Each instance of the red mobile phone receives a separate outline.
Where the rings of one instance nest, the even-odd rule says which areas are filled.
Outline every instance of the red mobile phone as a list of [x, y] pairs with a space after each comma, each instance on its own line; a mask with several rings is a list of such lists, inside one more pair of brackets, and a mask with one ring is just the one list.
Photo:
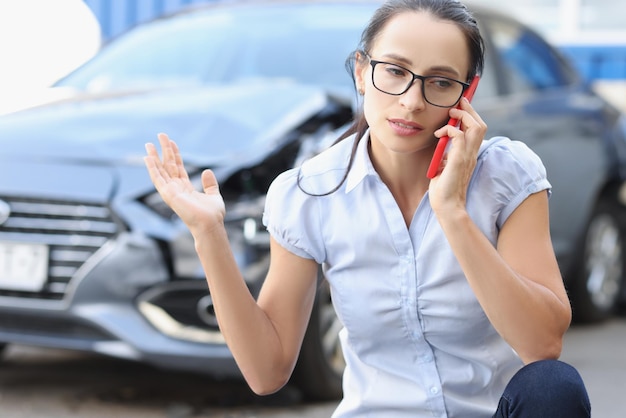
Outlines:
[[[440, 138], [439, 140], [432, 159], [427, 172], [427, 177], [430, 179], [434, 178], [437, 174], [440, 165], [446, 148], [450, 138], [447, 135]], [[480, 78], [477, 74], [463, 94], [463, 97], [467, 98], [471, 102]], [[456, 118], [450, 118], [447, 125], [456, 126], [460, 123]]]

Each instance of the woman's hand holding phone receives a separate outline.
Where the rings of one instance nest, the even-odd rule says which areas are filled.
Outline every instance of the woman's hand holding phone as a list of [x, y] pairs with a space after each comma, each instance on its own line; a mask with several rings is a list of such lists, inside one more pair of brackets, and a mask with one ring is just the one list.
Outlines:
[[[430, 180], [435, 177], [439, 171], [444, 154], [450, 137], [446, 135], [440, 138], [439, 140], [432, 159], [427, 172], [427, 176]], [[469, 86], [465, 91], [462, 96], [471, 102], [479, 82], [480, 78], [477, 74], [473, 79]], [[459, 123], [459, 119], [451, 118], [446, 125], [454, 126], [456, 127]], [[460, 108], [460, 105], [456, 107]]]

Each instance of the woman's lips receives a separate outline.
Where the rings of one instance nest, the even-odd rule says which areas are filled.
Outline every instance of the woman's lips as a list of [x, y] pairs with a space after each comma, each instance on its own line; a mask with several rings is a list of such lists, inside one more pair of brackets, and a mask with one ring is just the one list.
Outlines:
[[416, 123], [410, 122], [405, 120], [395, 119], [389, 119], [388, 121], [391, 127], [397, 135], [403, 136], [407, 136], [414, 135], [422, 131], [423, 127]]

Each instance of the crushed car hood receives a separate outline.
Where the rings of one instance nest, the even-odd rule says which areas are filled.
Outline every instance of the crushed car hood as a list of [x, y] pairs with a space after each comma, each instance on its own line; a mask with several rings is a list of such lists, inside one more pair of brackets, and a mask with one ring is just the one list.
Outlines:
[[51, 161], [71, 161], [105, 165], [142, 164], [145, 142], [155, 142], [157, 133], [164, 132], [179, 143], [186, 162], [202, 166], [222, 165], [235, 158], [243, 160], [271, 152], [290, 129], [306, 120], [324, 107], [328, 99], [325, 93], [317, 88], [286, 83], [271, 83], [265, 82], [231, 86], [200, 86], [110, 95], [88, 96], [52, 104], [0, 117], [0, 145], [3, 151], [0, 159], [29, 159]]

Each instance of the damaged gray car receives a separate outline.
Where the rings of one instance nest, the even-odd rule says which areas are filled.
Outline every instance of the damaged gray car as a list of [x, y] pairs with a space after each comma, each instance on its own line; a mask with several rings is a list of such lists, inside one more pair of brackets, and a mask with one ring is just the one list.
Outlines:
[[[0, 285], [0, 342], [84, 350], [143, 362], [162, 368], [206, 373], [219, 378], [241, 376], [219, 332], [203, 272], [195, 253], [191, 235], [155, 192], [142, 161], [145, 142], [154, 141], [158, 132], [166, 132], [180, 143], [192, 178], [209, 166], [217, 174], [227, 207], [227, 224], [233, 251], [252, 293], [257, 295], [268, 265], [269, 238], [261, 222], [265, 193], [273, 177], [328, 145], [331, 133], [351, 120], [354, 93], [347, 73], [341, 69], [345, 59], [356, 46], [363, 22], [372, 7], [362, 7], [361, 19], [329, 21], [322, 8], [312, 5], [295, 7], [212, 7], [164, 18], [142, 25], [113, 41], [94, 58], [54, 87], [73, 90], [70, 99], [0, 118], [2, 149], [0, 156]], [[343, 361], [336, 336], [339, 328], [326, 288], [322, 287], [293, 382], [310, 398], [322, 399], [339, 397]]]

